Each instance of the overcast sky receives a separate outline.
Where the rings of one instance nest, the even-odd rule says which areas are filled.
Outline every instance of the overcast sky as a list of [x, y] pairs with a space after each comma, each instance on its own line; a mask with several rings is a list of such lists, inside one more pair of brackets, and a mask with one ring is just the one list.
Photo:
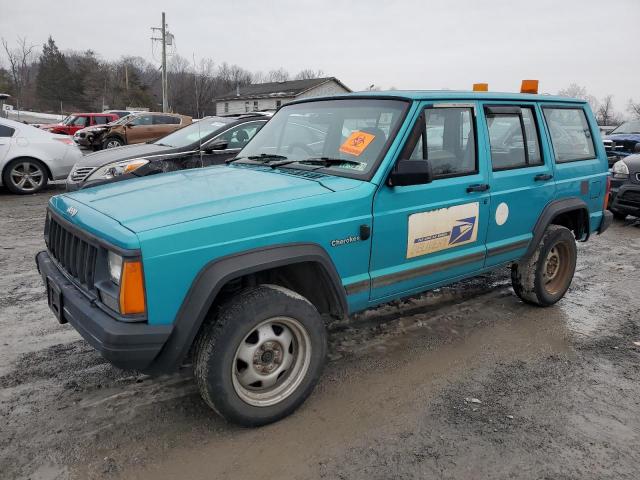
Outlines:
[[252, 71], [266, 71], [283, 67], [293, 73], [305, 68], [322, 69], [327, 75], [336, 76], [352, 89], [361, 90], [372, 84], [385, 88], [414, 89], [470, 89], [473, 82], [487, 82], [493, 91], [517, 91], [523, 78], [539, 79], [542, 92], [554, 93], [574, 82], [584, 85], [598, 99], [612, 93], [618, 110], [624, 110], [629, 97], [640, 101], [640, 63], [637, 56], [640, 43], [640, 0], [409, 0], [405, 1], [349, 0], [272, 0], [191, 1], [187, 0], [131, 0], [124, 2], [107, 2], [56, 0], [0, 0], [0, 36], [10, 40], [22, 35], [33, 43], [42, 44], [50, 33], [61, 49], [92, 49], [105, 58], [114, 59], [124, 55], [138, 55], [152, 60], [150, 26], [160, 26], [161, 11], [165, 10], [170, 31], [175, 35], [177, 52], [187, 58], [211, 57], [217, 62], [235, 63]]

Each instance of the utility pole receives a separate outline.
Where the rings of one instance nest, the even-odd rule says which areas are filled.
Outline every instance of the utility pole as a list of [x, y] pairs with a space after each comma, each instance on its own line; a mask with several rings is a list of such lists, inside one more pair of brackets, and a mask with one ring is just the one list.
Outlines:
[[156, 27], [152, 27], [152, 32], [160, 31], [161, 34], [161, 38], [151, 37], [152, 41], [160, 41], [162, 49], [161, 68], [162, 90], [162, 111], [167, 113], [168, 109], [167, 66], [167, 51], [166, 47], [168, 43], [173, 44], [173, 35], [168, 32], [166, 23], [165, 12], [162, 12], [162, 24], [160, 28]]

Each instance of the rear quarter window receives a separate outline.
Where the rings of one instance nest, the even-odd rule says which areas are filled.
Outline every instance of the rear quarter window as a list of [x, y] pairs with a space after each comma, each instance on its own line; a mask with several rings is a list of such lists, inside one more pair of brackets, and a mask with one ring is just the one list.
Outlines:
[[557, 107], [543, 106], [544, 115], [553, 146], [556, 162], [560, 163], [592, 159], [596, 157], [593, 137], [584, 110], [580, 107]]
[[0, 125], [0, 137], [4, 138], [11, 137], [12, 137], [15, 131], [16, 130], [12, 128], [4, 125]]

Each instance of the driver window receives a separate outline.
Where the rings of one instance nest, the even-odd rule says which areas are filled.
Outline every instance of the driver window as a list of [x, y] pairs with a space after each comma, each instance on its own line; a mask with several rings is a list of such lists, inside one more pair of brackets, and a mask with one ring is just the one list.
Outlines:
[[136, 126], [147, 125], [152, 125], [153, 121], [153, 117], [150, 115], [142, 115], [137, 117], [130, 122], [128, 123], [131, 123]]
[[428, 108], [424, 110], [425, 127], [410, 157], [413, 160], [425, 159], [430, 161], [434, 178], [445, 178], [455, 176], [468, 175], [477, 172], [477, 167], [473, 121], [473, 110], [469, 107], [450, 107], [442, 108]]
[[255, 122], [253, 123], [247, 123], [231, 129], [219, 137], [219, 138], [228, 142], [227, 149], [240, 149], [244, 147], [259, 129], [262, 124]]

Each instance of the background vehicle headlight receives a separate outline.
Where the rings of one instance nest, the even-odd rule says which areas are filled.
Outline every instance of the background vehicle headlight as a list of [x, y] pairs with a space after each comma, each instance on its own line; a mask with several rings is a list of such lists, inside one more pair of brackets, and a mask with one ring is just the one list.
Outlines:
[[111, 280], [119, 286], [122, 273], [122, 268], [123, 258], [119, 255], [109, 251], [108, 256], [108, 267]]
[[612, 170], [615, 176], [621, 177], [625, 177], [629, 175], [629, 171], [628, 167], [624, 161], [620, 160], [613, 165], [613, 166]]
[[145, 159], [132, 159], [113, 163], [111, 163], [99, 168], [88, 177], [87, 180], [93, 180], [108, 179], [132, 172], [150, 162]]

